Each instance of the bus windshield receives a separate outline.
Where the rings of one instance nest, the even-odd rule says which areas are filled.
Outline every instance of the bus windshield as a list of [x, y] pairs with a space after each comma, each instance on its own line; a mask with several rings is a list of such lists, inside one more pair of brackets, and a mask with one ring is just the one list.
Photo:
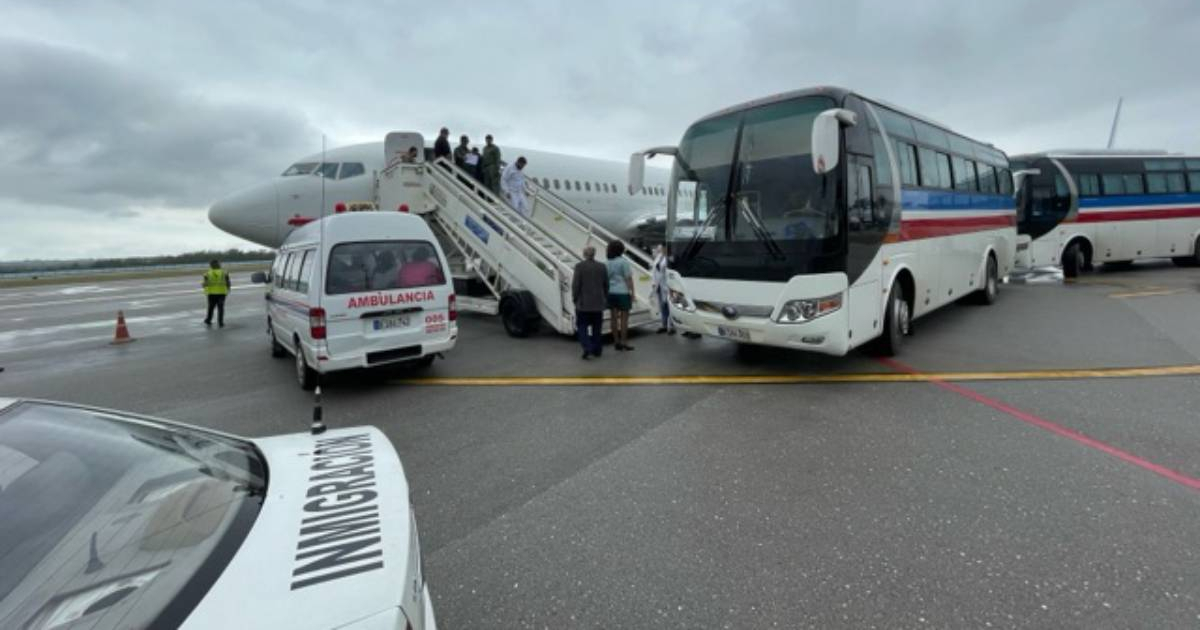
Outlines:
[[674, 198], [669, 209], [674, 226], [670, 239], [676, 267], [684, 276], [785, 281], [795, 274], [834, 270], [831, 257], [843, 249], [843, 218], [836, 205], [836, 179], [834, 174], [818, 175], [813, 172], [810, 150], [813, 121], [818, 114], [836, 104], [828, 97], [804, 97], [719, 116], [694, 124], [683, 136], [673, 174]]

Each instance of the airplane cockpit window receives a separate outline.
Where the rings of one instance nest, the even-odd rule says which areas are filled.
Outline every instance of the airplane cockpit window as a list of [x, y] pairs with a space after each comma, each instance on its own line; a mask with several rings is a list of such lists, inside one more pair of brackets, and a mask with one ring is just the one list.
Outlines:
[[312, 173], [317, 166], [317, 163], [313, 162], [302, 162], [293, 164], [282, 173], [282, 176], [288, 177], [286, 176], [306, 175]]
[[336, 179], [339, 163], [332, 162], [330, 163], [322, 163], [315, 173], [316, 174], [329, 179]]
[[362, 163], [352, 162], [348, 162], [343, 164], [337, 179], [346, 179], [364, 174], [366, 169]]

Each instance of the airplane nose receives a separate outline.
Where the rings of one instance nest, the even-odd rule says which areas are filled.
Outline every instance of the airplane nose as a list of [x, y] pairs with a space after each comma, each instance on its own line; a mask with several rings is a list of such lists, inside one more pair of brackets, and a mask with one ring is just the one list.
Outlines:
[[216, 227], [227, 232], [231, 232], [231, 219], [233, 215], [233, 205], [230, 199], [226, 198], [215, 203], [208, 209], [208, 220]]
[[209, 221], [216, 227], [232, 235], [269, 247], [278, 247], [277, 214], [277, 204], [275, 196], [275, 188], [273, 184], [264, 184], [219, 200], [210, 207], [208, 213]]

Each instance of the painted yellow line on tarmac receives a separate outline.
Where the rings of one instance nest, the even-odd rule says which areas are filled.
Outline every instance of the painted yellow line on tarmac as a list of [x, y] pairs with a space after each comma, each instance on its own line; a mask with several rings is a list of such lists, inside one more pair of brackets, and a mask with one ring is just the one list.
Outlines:
[[1155, 290], [1148, 290], [1135, 292], [1117, 293], [1110, 294], [1109, 297], [1114, 298], [1131, 298], [1151, 296], [1171, 295], [1181, 293], [1185, 291], [1185, 289], [1157, 289]]
[[391, 380], [394, 384], [448, 386], [592, 386], [615, 385], [722, 385], [876, 383], [951, 381], [1077, 380], [1082, 379], [1127, 378], [1200, 375], [1200, 365], [1181, 365], [1177, 366], [1007, 371], [904, 373], [849, 373], [803, 374], [619, 376], [558, 376], [536, 377], [507, 376], [485, 377], [430, 377]]

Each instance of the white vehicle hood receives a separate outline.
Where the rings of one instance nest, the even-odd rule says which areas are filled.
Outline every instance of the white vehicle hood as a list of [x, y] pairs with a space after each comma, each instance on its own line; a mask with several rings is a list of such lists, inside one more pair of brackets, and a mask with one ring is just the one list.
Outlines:
[[215, 583], [184, 623], [183, 628], [331, 628], [394, 615], [403, 628], [401, 605], [410, 614], [421, 593], [416, 535], [411, 519], [408, 486], [398, 457], [387, 438], [374, 427], [329, 430], [321, 435], [299, 434], [253, 440], [266, 459], [268, 471], [267, 493], [261, 510], [247, 537]]

